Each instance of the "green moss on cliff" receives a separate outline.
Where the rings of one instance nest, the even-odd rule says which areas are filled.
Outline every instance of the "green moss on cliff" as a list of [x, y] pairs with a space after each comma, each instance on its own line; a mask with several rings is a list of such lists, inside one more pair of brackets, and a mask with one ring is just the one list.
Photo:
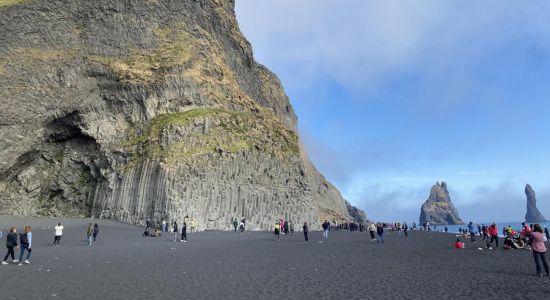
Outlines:
[[192, 41], [186, 32], [180, 31], [176, 33], [165, 29], [156, 29], [154, 31], [158, 39], [159, 43], [158, 47], [148, 50], [134, 50], [126, 57], [121, 58], [117, 57], [95, 55], [90, 57], [91, 60], [102, 64], [112, 69], [117, 77], [123, 81], [138, 83], [146, 83], [158, 80], [164, 76], [171, 67], [188, 63], [192, 55], [193, 51]]
[[[198, 108], [187, 111], [163, 114], [153, 118], [141, 133], [131, 138], [123, 146], [127, 148], [133, 148], [139, 152], [136, 157], [142, 156], [152, 159], [162, 159], [168, 163], [174, 163], [188, 160], [194, 157], [215, 153], [221, 154], [226, 153], [237, 153], [241, 151], [254, 149], [281, 158], [299, 154], [298, 137], [294, 132], [281, 125], [277, 119], [268, 112], [240, 112], [217, 108]], [[169, 139], [162, 138], [167, 135]]]
[[26, 2], [28, 2], [31, 0], [0, 0], [0, 7], [5, 6], [10, 6]]

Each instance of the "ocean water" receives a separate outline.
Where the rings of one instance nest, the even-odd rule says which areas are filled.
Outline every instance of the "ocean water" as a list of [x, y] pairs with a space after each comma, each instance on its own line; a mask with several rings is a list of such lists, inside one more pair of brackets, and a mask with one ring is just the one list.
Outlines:
[[[499, 234], [499, 236], [503, 236], [502, 228], [510, 226], [517, 231], [521, 231], [522, 226], [520, 222], [499, 222], [496, 223]], [[463, 225], [436, 225], [435, 231], [444, 231], [445, 226], [447, 226], [448, 232], [453, 233], [459, 233], [460, 228], [468, 230], [468, 224]], [[473, 223], [482, 226], [488, 226], [492, 224], [492, 222], [481, 222], [479, 223]], [[546, 225], [550, 229], [550, 222], [544, 222], [539, 224], [543, 227], [543, 230]], [[432, 231], [434, 227], [432, 224]]]

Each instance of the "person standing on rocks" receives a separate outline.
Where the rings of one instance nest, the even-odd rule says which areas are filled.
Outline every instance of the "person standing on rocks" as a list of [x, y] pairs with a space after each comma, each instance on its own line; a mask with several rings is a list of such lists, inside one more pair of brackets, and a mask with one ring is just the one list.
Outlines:
[[15, 260], [14, 247], [19, 249], [19, 245], [17, 243], [17, 238], [16, 229], [15, 227], [11, 227], [9, 232], [7, 235], [6, 246], [8, 250], [8, 251], [3, 260], [2, 265], [6, 265], [9, 264], [5, 261], [7, 260], [10, 255], [14, 264], [20, 262], [17, 260]]
[[323, 231], [323, 237], [326, 239], [328, 239], [328, 233], [330, 225], [328, 221], [326, 219], [322, 225]]
[[534, 259], [536, 267], [537, 276], [543, 276], [539, 260], [541, 260], [545, 271], [546, 276], [550, 276], [550, 272], [548, 264], [546, 260], [546, 248], [544, 244], [544, 240], [543, 231], [539, 224], [535, 224], [533, 230], [530, 234], [531, 245]]
[[303, 231], [305, 242], [308, 242], [309, 241], [308, 236], [309, 228], [307, 222], [304, 222], [303, 229]]
[[63, 230], [64, 228], [61, 222], [59, 222], [54, 228], [55, 232], [54, 241], [52, 246], [59, 246], [59, 243], [61, 238], [63, 234]]
[[184, 221], [182, 225], [181, 238], [181, 242], [187, 242], [187, 223], [185, 222]]
[[175, 242], [177, 241], [178, 231], [179, 233], [178, 229], [178, 226], [177, 221], [174, 221], [173, 224], [174, 241]]
[[20, 247], [19, 266], [23, 265], [23, 256], [26, 250], [27, 252], [26, 260], [24, 261], [26, 264], [30, 264], [29, 258], [30, 259], [31, 258], [32, 250], [32, 231], [30, 226], [26, 226], [24, 230], [24, 233], [20, 233]]
[[94, 224], [93, 233], [93, 241], [95, 244], [97, 237], [97, 236], [99, 232], [99, 227], [97, 223]]
[[91, 246], [93, 243], [93, 234], [94, 230], [92, 222], [91, 224], [90, 222], [87, 230], [86, 233], [88, 241], [88, 246]]

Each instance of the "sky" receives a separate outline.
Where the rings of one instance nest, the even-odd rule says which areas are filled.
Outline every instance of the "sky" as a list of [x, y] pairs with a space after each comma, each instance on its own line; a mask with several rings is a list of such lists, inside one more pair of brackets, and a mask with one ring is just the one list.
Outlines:
[[299, 119], [299, 131], [311, 159], [317, 167], [341, 192], [348, 201], [367, 212], [369, 219], [388, 221], [417, 221], [422, 203], [428, 198], [431, 186], [439, 181], [447, 181], [452, 201], [464, 221], [520, 222], [524, 219], [526, 208], [525, 185], [529, 182], [537, 193], [538, 206], [545, 217], [550, 218], [550, 45], [550, 1], [450, 1], [276, 0], [236, 0], [236, 12], [240, 28], [252, 45], [255, 59], [279, 75]]

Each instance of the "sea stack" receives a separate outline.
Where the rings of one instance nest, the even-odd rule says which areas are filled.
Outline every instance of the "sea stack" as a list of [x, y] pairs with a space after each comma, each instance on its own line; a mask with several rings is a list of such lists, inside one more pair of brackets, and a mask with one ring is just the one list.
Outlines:
[[460, 218], [456, 209], [452, 203], [449, 194], [446, 182], [437, 182], [431, 189], [430, 196], [422, 206], [421, 209], [420, 220], [420, 224], [427, 222], [434, 224], [441, 224], [452, 225], [465, 224]]
[[528, 184], [527, 184], [525, 188], [525, 192], [527, 199], [527, 211], [525, 217], [526, 222], [530, 223], [545, 222], [546, 220], [545, 218], [536, 206], [536, 197], [535, 192], [532, 187]]
[[229, 228], [233, 218], [246, 219], [247, 230], [270, 230], [275, 219], [284, 218], [299, 224], [307, 221], [314, 228], [319, 228], [321, 220], [363, 222], [364, 213], [353, 209], [333, 186], [318, 172], [302, 149], [297, 127], [297, 117], [276, 75], [254, 60], [251, 46], [239, 29], [233, 0], [167, 1], [133, 0], [32, 0], [16, 1], [0, 4], [0, 197], [0, 215], [108, 218], [141, 225], [147, 217], [157, 224], [163, 219], [182, 221], [186, 215], [193, 219], [198, 230]]

